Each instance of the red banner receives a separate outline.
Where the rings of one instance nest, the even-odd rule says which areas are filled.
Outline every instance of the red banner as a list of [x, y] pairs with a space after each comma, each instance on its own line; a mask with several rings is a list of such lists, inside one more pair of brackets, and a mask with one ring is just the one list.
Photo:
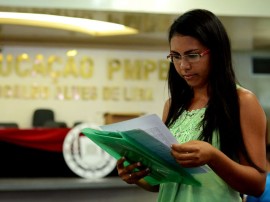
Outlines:
[[0, 132], [0, 141], [11, 143], [22, 146], [32, 148], [49, 151], [58, 152], [62, 152], [62, 147], [65, 137], [70, 130], [69, 128], [61, 128], [45, 129], [42, 128], [38, 129], [1, 129]]

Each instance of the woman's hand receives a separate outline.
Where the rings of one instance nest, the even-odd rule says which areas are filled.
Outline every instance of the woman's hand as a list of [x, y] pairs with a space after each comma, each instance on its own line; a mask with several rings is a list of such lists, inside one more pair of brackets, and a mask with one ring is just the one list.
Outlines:
[[[122, 180], [128, 183], [129, 184], [137, 184], [139, 181], [150, 173], [150, 171], [147, 167], [145, 170], [140, 162], [135, 163], [125, 167], [124, 165], [125, 157], [123, 157], [117, 161], [117, 166], [118, 174]], [[135, 169], [137, 170], [139, 171], [135, 171]]]
[[180, 165], [184, 167], [195, 167], [204, 165], [210, 163], [212, 160], [213, 154], [215, 150], [215, 148], [210, 144], [206, 142], [202, 141], [194, 140], [196, 141], [191, 141], [181, 144], [173, 144], [172, 146], [172, 150], [171, 152], [173, 156]]

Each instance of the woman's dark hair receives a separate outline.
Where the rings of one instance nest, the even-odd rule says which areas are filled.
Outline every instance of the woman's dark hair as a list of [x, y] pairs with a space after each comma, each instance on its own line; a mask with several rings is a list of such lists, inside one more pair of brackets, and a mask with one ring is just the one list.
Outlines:
[[267, 144], [266, 147], [266, 151], [267, 159], [270, 163], [270, 144]]
[[[239, 160], [239, 152], [241, 152], [249, 163], [263, 173], [263, 170], [254, 164], [249, 155], [244, 144], [240, 124], [240, 118], [239, 101], [237, 92], [236, 79], [232, 64], [230, 41], [225, 29], [221, 21], [212, 12], [201, 9], [195, 9], [185, 13], [174, 21], [169, 30], [169, 43], [174, 35], [181, 35], [194, 37], [210, 50], [210, 62], [211, 66], [209, 76], [209, 90], [208, 88], [209, 99], [204, 118], [202, 122], [203, 130], [199, 139], [212, 143], [213, 134], [214, 131], [218, 131], [219, 136], [220, 148], [226, 155], [235, 160]], [[168, 127], [172, 125], [181, 114], [188, 106], [193, 96], [193, 89], [178, 75], [173, 64], [171, 62], [168, 74], [168, 85], [171, 101], [169, 112], [165, 123]]]

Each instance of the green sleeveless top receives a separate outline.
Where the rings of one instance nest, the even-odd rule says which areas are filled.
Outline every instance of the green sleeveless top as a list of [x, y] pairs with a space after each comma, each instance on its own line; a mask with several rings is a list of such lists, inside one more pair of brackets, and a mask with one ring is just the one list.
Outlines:
[[[158, 202], [240, 202], [242, 201], [239, 193], [233, 189], [209, 168], [210, 170], [209, 172], [201, 174], [192, 174], [196, 179], [202, 183], [201, 187], [189, 185], [176, 183], [165, 183], [160, 185], [160, 189], [158, 197]], [[197, 140], [199, 136], [202, 131], [202, 127], [200, 124], [204, 116], [205, 108], [196, 110], [190, 111], [184, 111], [178, 119], [170, 128], [170, 129], [173, 134], [177, 139], [179, 143], [183, 143], [192, 140]], [[220, 148], [219, 145], [218, 135], [216, 131], [211, 144], [217, 148]]]

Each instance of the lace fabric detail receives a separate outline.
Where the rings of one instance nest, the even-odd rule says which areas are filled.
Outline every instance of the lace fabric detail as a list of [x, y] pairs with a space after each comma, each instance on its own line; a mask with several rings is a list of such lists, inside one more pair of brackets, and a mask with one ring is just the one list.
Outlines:
[[202, 131], [202, 126], [201, 124], [204, 117], [205, 112], [205, 108], [200, 108], [202, 109], [191, 110], [193, 111], [186, 111], [186, 109], [170, 128], [170, 130], [172, 133], [177, 139], [179, 143], [183, 143], [192, 140], [197, 140]]

